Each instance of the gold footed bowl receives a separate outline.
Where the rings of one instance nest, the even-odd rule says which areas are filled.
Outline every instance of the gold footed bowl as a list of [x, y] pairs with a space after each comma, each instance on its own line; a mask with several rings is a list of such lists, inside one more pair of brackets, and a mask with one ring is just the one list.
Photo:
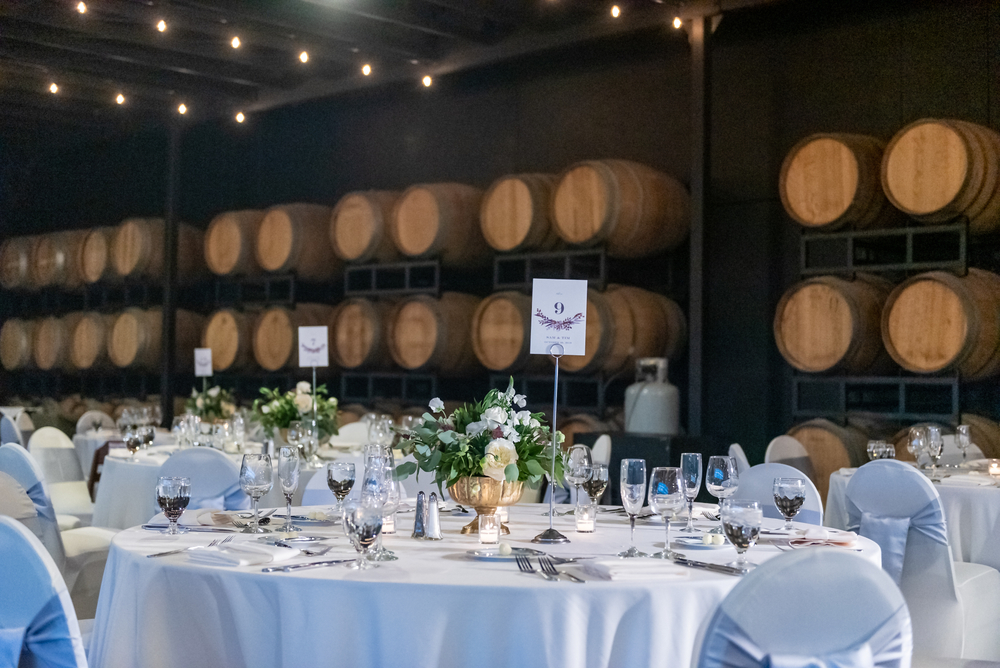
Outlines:
[[[451, 498], [464, 506], [473, 506], [477, 512], [477, 517], [461, 529], [462, 534], [478, 533], [479, 525], [479, 515], [486, 514], [494, 514], [498, 506], [507, 506], [515, 504], [520, 500], [523, 490], [523, 481], [512, 482], [498, 481], [489, 477], [462, 477], [447, 489]], [[505, 535], [510, 533], [509, 528], [501, 523], [501, 533]]]

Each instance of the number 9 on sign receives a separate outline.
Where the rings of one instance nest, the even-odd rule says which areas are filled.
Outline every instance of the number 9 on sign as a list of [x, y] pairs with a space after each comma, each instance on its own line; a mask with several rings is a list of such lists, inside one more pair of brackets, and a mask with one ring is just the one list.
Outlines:
[[555, 313], [558, 315], [563, 314], [565, 310], [565, 305], [561, 302], [556, 302], [554, 306]]

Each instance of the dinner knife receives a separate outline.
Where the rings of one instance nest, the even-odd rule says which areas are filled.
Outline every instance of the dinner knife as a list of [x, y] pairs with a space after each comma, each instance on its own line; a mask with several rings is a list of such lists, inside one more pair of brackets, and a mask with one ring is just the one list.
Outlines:
[[680, 565], [706, 570], [732, 575], [745, 575], [744, 571], [738, 569], [730, 566], [692, 560], [682, 557], [673, 557], [672, 561]]
[[320, 561], [284, 566], [274, 566], [262, 568], [262, 572], [274, 572], [278, 571], [285, 572], [328, 566], [356, 561], [356, 558], [342, 559]]
[[[191, 532], [211, 532], [236, 533], [237, 530], [223, 527], [195, 526], [183, 526], [182, 529]], [[169, 528], [168, 525], [154, 524], [145, 524], [140, 527], [145, 530], [160, 530]]]

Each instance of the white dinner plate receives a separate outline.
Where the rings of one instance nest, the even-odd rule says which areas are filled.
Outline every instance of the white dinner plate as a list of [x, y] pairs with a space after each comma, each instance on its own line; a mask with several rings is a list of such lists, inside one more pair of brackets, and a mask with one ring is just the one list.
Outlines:
[[546, 553], [542, 551], [530, 548], [514, 547], [509, 555], [501, 555], [498, 548], [487, 548], [476, 550], [470, 550], [465, 553], [469, 558], [486, 561], [509, 561], [513, 560], [518, 556], [529, 557], [544, 556]]
[[716, 544], [707, 545], [703, 543], [701, 537], [675, 537], [671, 536], [671, 542], [681, 545], [688, 549], [718, 549], [730, 546], [729, 541], [725, 541], [721, 544], [716, 545]]

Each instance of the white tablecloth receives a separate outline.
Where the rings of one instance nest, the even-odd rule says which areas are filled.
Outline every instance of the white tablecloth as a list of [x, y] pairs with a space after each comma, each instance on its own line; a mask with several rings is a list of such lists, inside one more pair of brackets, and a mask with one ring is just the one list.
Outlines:
[[[108, 560], [89, 651], [89, 662], [94, 668], [220, 666], [298, 667], [330, 665], [379, 668], [394, 666], [463, 667], [511, 666], [684, 668], [690, 665], [707, 620], [738, 578], [686, 568], [679, 579], [654, 581], [546, 582], [536, 575], [518, 573], [515, 563], [468, 560], [465, 551], [479, 547], [476, 536], [462, 536], [457, 530], [473, 516], [443, 516], [444, 541], [432, 542], [411, 540], [412, 513], [399, 515], [397, 535], [385, 537], [385, 546], [400, 556], [397, 562], [383, 562], [378, 569], [360, 572], [337, 566], [285, 574], [262, 573], [260, 566], [229, 568], [193, 564], [185, 555], [148, 559], [144, 555], [177, 546], [204, 545], [218, 535], [191, 533], [175, 538], [133, 528], [116, 535]], [[596, 534], [577, 534], [569, 517], [558, 517], [555, 524], [573, 542], [544, 548], [554, 555], [612, 555], [628, 542], [627, 521], [601, 514]], [[510, 543], [516, 547], [538, 547], [529, 540], [547, 525], [540, 505], [527, 504], [512, 507]], [[643, 525], [636, 530], [636, 544], [645, 551], [662, 548], [663, 527]], [[324, 558], [347, 558], [355, 553], [338, 528], [310, 531], [333, 536], [333, 548]], [[698, 559], [722, 562], [733, 560], [736, 551], [729, 547], [687, 552]], [[779, 554], [774, 546], [758, 545], [748, 553], [753, 562]], [[864, 556], [880, 564], [879, 547], [863, 539]], [[252, 536], [238, 535], [236, 541], [254, 540]]]
[[[935, 485], [939, 493], [946, 518], [949, 542], [955, 560], [986, 565], [1000, 570], [1000, 489], [993, 484], [986, 486], [968, 486], [976, 482], [987, 483], [995, 482], [984, 476], [972, 476], [954, 475]], [[824, 522], [827, 526], [844, 529], [848, 522], [845, 494], [850, 475], [837, 471], [831, 474]]]
[[[107, 429], [101, 429], [96, 431], [90, 430], [82, 433], [78, 433], [73, 436], [73, 442], [85, 477], [88, 481], [95, 451], [111, 440], [118, 440], [122, 437], [117, 430]], [[157, 429], [153, 446], [176, 444], [176, 439], [172, 433], [164, 429]]]

